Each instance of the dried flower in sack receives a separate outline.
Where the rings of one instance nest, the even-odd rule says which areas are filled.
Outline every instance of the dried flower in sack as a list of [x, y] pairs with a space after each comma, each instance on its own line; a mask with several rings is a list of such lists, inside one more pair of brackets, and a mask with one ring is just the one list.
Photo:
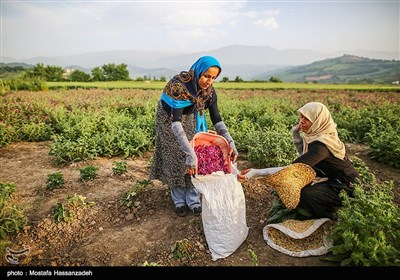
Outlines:
[[196, 154], [198, 159], [198, 175], [207, 175], [217, 171], [222, 171], [226, 174], [228, 171], [227, 166], [226, 168], [222, 151], [220, 147], [215, 145], [199, 145], [194, 148]]

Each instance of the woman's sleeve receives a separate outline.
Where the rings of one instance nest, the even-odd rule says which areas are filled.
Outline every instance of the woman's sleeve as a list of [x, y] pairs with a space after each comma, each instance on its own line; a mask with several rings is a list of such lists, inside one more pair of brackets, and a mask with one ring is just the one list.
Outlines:
[[308, 147], [308, 151], [302, 155], [297, 158], [293, 163], [302, 163], [306, 164], [310, 166], [314, 166], [315, 165], [329, 156], [329, 150], [326, 146], [326, 145], [320, 142], [316, 141], [317, 142], [310, 143]]
[[209, 111], [211, 120], [213, 124], [214, 125], [219, 122], [222, 121], [222, 116], [221, 118], [218, 106], [217, 98], [217, 95], [214, 91], [214, 95], [211, 101], [210, 102]]
[[178, 108], [180, 109], [172, 109], [172, 122], [179, 121], [180, 123], [183, 114], [183, 110], [185, 109], [181, 108]]

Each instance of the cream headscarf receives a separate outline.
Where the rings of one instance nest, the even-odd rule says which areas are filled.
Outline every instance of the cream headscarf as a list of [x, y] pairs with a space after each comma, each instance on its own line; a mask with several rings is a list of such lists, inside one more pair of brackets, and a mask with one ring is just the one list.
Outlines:
[[303, 153], [307, 152], [308, 148], [308, 144], [314, 141], [318, 141], [324, 143], [333, 155], [338, 158], [343, 160], [345, 156], [345, 147], [342, 141], [338, 138], [338, 134], [336, 129], [337, 125], [333, 120], [329, 111], [325, 105], [321, 103], [317, 102], [309, 102], [296, 111], [304, 116], [312, 122], [312, 125], [307, 132], [303, 134]]

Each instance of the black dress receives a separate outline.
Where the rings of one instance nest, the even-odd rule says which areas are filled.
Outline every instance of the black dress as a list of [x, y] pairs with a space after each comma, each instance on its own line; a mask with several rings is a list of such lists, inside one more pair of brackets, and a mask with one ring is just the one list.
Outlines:
[[302, 163], [307, 164], [315, 170], [318, 177], [325, 177], [329, 180], [312, 185], [308, 185], [301, 190], [300, 202], [298, 207], [308, 210], [313, 217], [318, 218], [325, 218], [334, 219], [335, 208], [342, 205], [339, 194], [341, 190], [345, 190], [351, 196], [354, 189], [352, 185], [359, 176], [358, 172], [354, 167], [346, 155], [343, 160], [335, 157], [329, 150], [326, 145], [318, 141], [314, 141], [308, 145], [308, 151], [296, 159], [293, 163]]

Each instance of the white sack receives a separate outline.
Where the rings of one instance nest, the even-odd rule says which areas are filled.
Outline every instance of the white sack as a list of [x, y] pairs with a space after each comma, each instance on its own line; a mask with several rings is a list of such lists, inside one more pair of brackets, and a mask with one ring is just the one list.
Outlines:
[[237, 180], [237, 176], [232, 174], [224, 174], [221, 170], [208, 175], [198, 176], [192, 179], [194, 186], [202, 195], [202, 219], [203, 227], [207, 243], [213, 260], [224, 258], [235, 252], [237, 248], [241, 245], [248, 235], [248, 228], [246, 222], [246, 217], [245, 198], [241, 183]]
[[290, 256], [297, 257], [302, 257], [317, 256], [327, 254], [329, 250], [333, 245], [333, 241], [329, 237], [332, 225], [332, 220], [325, 218], [318, 219], [313, 219], [301, 221], [297, 220], [289, 219], [281, 223], [273, 224], [269, 224], [264, 227], [263, 232], [264, 239], [267, 243], [270, 246], [274, 249]]

